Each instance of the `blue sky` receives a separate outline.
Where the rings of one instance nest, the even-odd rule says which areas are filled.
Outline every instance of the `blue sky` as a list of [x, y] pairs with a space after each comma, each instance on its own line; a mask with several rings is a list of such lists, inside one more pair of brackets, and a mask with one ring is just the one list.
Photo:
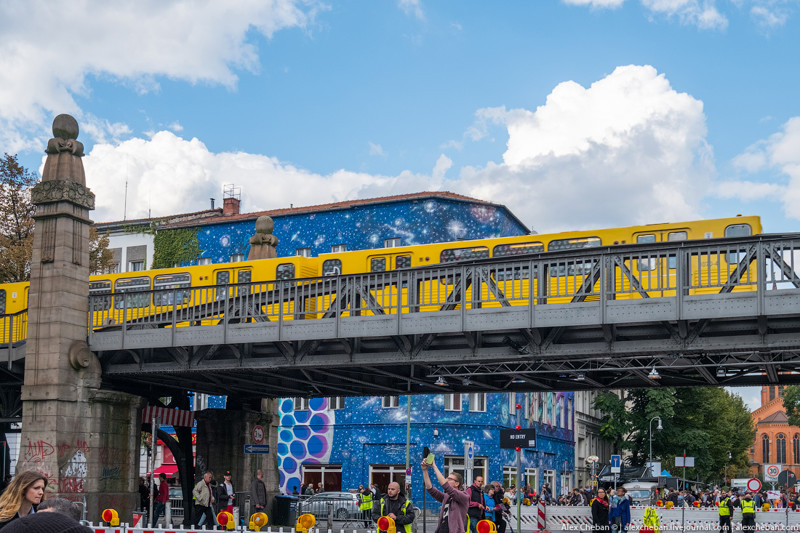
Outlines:
[[200, 210], [229, 183], [240, 185], [246, 211], [427, 190], [448, 190], [506, 204], [533, 230], [548, 231], [745, 214], [760, 214], [767, 232], [800, 231], [800, 0], [545, 0], [486, 2], [460, 0], [306, 1], [277, 0], [111, 3], [87, 0], [56, 10], [45, 0], [8, 0], [0, 4], [0, 144], [4, 152], [17, 153], [28, 167], [38, 169], [55, 114], [72, 113], [81, 124], [88, 184], [97, 195], [96, 221], [122, 219], [125, 181], [128, 185], [127, 218]]

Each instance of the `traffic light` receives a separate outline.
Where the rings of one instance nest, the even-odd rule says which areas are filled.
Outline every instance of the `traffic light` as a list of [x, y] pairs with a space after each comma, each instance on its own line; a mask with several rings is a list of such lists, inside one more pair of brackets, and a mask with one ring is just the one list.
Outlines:
[[377, 525], [378, 529], [387, 533], [396, 533], [396, 527], [394, 519], [387, 516], [382, 516], [377, 520]]
[[112, 509], [106, 509], [101, 513], [102, 520], [110, 526], [119, 526], [120, 524], [118, 514], [116, 510]]
[[251, 516], [249, 525], [249, 529], [253, 531], [260, 531], [262, 527], [266, 525], [268, 521], [268, 517], [265, 513], [261, 512], [257, 512]]
[[217, 514], [217, 523], [221, 526], [226, 530], [233, 530], [235, 527], [235, 522], [233, 516], [230, 512], [222, 511]]

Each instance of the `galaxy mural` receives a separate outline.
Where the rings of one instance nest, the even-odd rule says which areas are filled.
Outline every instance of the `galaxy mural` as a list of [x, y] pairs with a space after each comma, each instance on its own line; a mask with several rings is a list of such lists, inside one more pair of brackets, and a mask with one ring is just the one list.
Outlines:
[[[513, 402], [519, 402], [523, 407], [520, 412], [521, 426], [537, 428], [537, 449], [523, 451], [522, 470], [537, 469], [539, 490], [549, 470], [552, 474], [551, 485], [561, 492], [561, 473], [574, 471], [574, 409], [573, 392], [520, 393], [512, 400], [509, 393], [486, 394], [485, 411], [480, 412], [470, 411], [468, 395], [461, 395], [461, 410], [445, 410], [446, 395], [411, 396], [411, 430], [410, 443], [412, 499], [421, 499], [422, 475], [416, 466], [421, 459], [423, 446], [428, 446], [436, 456], [440, 469], [447, 459], [453, 465], [464, 456], [464, 440], [474, 441], [476, 458], [485, 461], [489, 481], [503, 479], [504, 467], [516, 467], [516, 451], [499, 449], [499, 428], [512, 428], [518, 423]], [[405, 480], [406, 419], [408, 396], [400, 396], [395, 403], [382, 397], [346, 398], [343, 409], [335, 410], [329, 409], [328, 399], [310, 399], [308, 410], [294, 411], [292, 399], [283, 400], [280, 405], [280, 425], [278, 457], [280, 472], [281, 491], [291, 493], [292, 488], [303, 484], [303, 466], [322, 465], [341, 469], [341, 490], [350, 490], [369, 482], [371, 466], [374, 480], [390, 478], [402, 484]]]
[[[280, 257], [295, 256], [298, 249], [309, 248], [312, 256], [331, 252], [331, 246], [344, 244], [350, 250], [382, 248], [386, 239], [399, 238], [402, 246], [468, 239], [525, 235], [527, 231], [505, 208], [484, 204], [438, 198], [423, 199], [371, 204], [343, 209], [274, 216], [275, 234], [280, 241], [276, 251]], [[246, 257], [249, 250], [249, 238], [254, 233], [255, 219], [201, 226], [198, 235], [201, 257], [210, 259], [212, 263], [228, 262], [233, 255], [242, 254]]]

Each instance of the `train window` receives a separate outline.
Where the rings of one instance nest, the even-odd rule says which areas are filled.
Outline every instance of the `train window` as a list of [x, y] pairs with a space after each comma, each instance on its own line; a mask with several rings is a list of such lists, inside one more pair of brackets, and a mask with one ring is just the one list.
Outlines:
[[[752, 235], [752, 230], [750, 224], [733, 224], [735, 225], [730, 225], [725, 228], [725, 237], [739, 237]], [[745, 254], [742, 252], [738, 253], [726, 253], [726, 260], [728, 264], [735, 264], [740, 262], [744, 258]]]
[[587, 238], [560, 239], [551, 241], [548, 246], [548, 251], [556, 251], [596, 247], [601, 246], [601, 239], [596, 237], [585, 237]]
[[104, 280], [100, 281], [94, 281], [89, 283], [90, 305], [92, 311], [102, 311], [110, 309], [111, 305], [111, 282], [108, 280]]
[[[215, 280], [215, 284], [219, 286], [225, 285], [226, 286], [230, 283], [230, 271], [225, 270], [216, 272]], [[216, 290], [216, 300], [218, 301], [223, 300], [227, 298], [227, 287], [219, 287]]]
[[656, 236], [653, 234], [649, 234], [645, 235], [639, 235], [638, 234], [636, 243], [644, 243], [642, 244], [655, 243], [656, 241]]
[[669, 232], [667, 240], [672, 242], [677, 241], [683, 241], [688, 240], [688, 235], [686, 231], [677, 231], [675, 232]]
[[[114, 299], [114, 305], [116, 309], [141, 307], [145, 307], [149, 306], [150, 296], [149, 292], [139, 292], [142, 291], [149, 291], [150, 287], [150, 279], [147, 277], [137, 277], [135, 278], [125, 278], [116, 280], [114, 287], [115, 296]], [[135, 294], [122, 295], [125, 293], [133, 293]]]
[[175, 303], [184, 304], [188, 302], [190, 297], [191, 276], [187, 273], [175, 273], [155, 276], [153, 282], [154, 294], [153, 301], [155, 305], [172, 305]]
[[457, 248], [445, 249], [440, 254], [440, 262], [443, 263], [470, 260], [484, 259], [489, 257], [489, 251], [488, 247], [482, 246], [474, 246], [476, 247]]
[[[648, 271], [656, 269], [656, 260], [653, 258], [648, 258], [644, 259], [638, 259], [638, 269], [641, 271]], [[637, 243], [646, 244], [657, 243], [656, 234], [645, 234], [643, 235], [637, 235], [636, 240]]]
[[736, 224], [734, 225], [730, 225], [725, 228], [725, 237], [737, 237], [748, 236], [752, 235], [752, 230], [750, 224]]
[[493, 257], [501, 257], [544, 252], [544, 245], [540, 242], [528, 242], [526, 243], [502, 244], [494, 247], [492, 253]]
[[411, 261], [411, 256], [404, 255], [395, 257], [395, 264], [397, 269], [406, 268], [410, 268], [412, 260]]
[[290, 263], [278, 265], [276, 272], [276, 279], [281, 280], [293, 279], [295, 276], [295, 266]]
[[342, 271], [342, 261], [338, 259], [330, 259], [323, 262], [322, 271], [322, 276], [332, 276], [341, 275]]
[[252, 278], [252, 271], [249, 269], [242, 269], [238, 271], [237, 276], [238, 283], [250, 283]]
[[378, 258], [372, 258], [370, 262], [370, 272], [386, 272], [386, 258], [382, 257]]
[[5, 314], [6, 302], [6, 291], [2, 289], [0, 289], [0, 314]]

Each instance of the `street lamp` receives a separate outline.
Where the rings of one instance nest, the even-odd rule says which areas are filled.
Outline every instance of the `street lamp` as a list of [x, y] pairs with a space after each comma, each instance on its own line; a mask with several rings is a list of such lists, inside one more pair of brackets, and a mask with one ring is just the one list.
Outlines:
[[657, 430], [661, 430], [663, 429], [662, 425], [662, 421], [660, 417], [656, 416], [651, 419], [649, 425], [649, 429], [650, 433], [649, 438], [650, 451], [649, 452], [649, 462], [648, 469], [650, 470], [651, 476], [655, 477], [655, 474], [652, 469], [652, 422], [657, 419], [658, 423]]

